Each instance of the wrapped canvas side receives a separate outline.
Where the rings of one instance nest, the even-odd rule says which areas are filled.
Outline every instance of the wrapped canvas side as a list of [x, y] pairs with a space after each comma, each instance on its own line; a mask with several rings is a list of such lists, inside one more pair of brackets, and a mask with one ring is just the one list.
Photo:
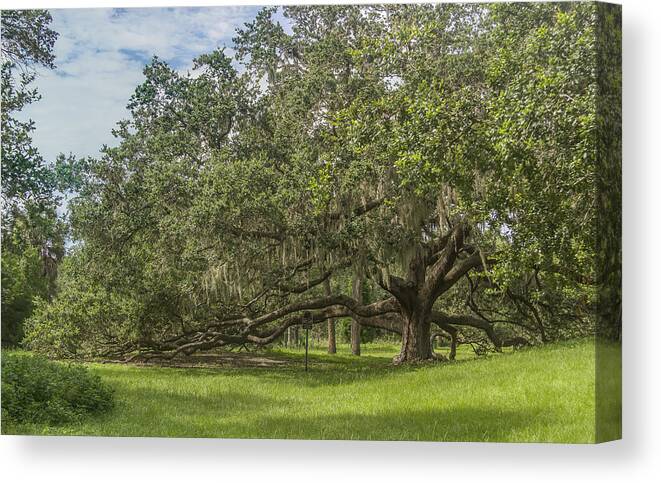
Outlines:
[[596, 155], [597, 231], [596, 268], [598, 292], [595, 359], [595, 394], [596, 400], [595, 441], [600, 442], [620, 439], [622, 435], [622, 369], [621, 365], [622, 345], [622, 268], [621, 264], [622, 242], [622, 177], [622, 86], [621, 5], [599, 3], [597, 7], [596, 54], [597, 95], [596, 100]]

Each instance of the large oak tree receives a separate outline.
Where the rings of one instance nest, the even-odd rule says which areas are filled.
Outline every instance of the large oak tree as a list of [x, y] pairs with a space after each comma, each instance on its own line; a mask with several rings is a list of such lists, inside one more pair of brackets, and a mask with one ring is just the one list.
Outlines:
[[[120, 143], [94, 165], [73, 212], [80, 248], [70, 261], [69, 278], [58, 303], [34, 319], [33, 342], [54, 319], [75, 325], [80, 345], [97, 354], [168, 357], [237, 344], [265, 345], [277, 341], [289, 327], [350, 316], [356, 323], [402, 334], [398, 363], [434, 358], [430, 337], [435, 326], [455, 340], [464, 330], [482, 331], [495, 349], [500, 348], [499, 324], [525, 327], [545, 340], [552, 331], [540, 310], [562, 299], [572, 323], [588, 329], [595, 324], [589, 309], [594, 303], [596, 97], [596, 27], [600, 12], [594, 4], [447, 5], [286, 7], [283, 22], [273, 9], [263, 9], [252, 23], [237, 31], [234, 61], [221, 50], [197, 58], [194, 73], [183, 75], [156, 58], [145, 69], [145, 82], [137, 88], [129, 106], [131, 116], [115, 130]], [[343, 284], [330, 281], [357, 280], [370, 285], [376, 301], [367, 302]], [[497, 320], [475, 304], [498, 296], [509, 309]], [[553, 288], [553, 298], [540, 296], [546, 285]], [[457, 307], [456, 298], [469, 298], [465, 307]], [[86, 292], [85, 304], [74, 303]]]

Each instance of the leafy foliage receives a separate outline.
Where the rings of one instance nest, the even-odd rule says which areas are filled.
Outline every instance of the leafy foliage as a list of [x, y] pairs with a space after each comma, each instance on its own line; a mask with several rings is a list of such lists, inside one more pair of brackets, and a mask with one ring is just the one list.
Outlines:
[[96, 285], [85, 276], [85, 264], [78, 252], [65, 258], [59, 277], [60, 294], [52, 303], [42, 298], [38, 299], [32, 315], [25, 322], [26, 337], [22, 343], [25, 347], [51, 357], [64, 358], [82, 358], [100, 355], [110, 357], [115, 355], [118, 345], [139, 341], [140, 328], [134, 324], [139, 307], [131, 303], [131, 300], [108, 291], [103, 287]]
[[2, 359], [2, 421], [5, 432], [14, 425], [28, 423], [40, 423], [54, 425], [81, 421], [86, 416], [107, 412], [113, 405], [112, 390], [97, 375], [93, 375], [84, 367], [52, 362], [41, 356], [29, 355], [3, 350]]
[[52, 50], [58, 34], [49, 28], [52, 18], [49, 12], [45, 10], [4, 10], [2, 16], [2, 56], [11, 62], [28, 67], [36, 64], [53, 68], [55, 58]]
[[75, 187], [84, 165], [71, 156], [60, 155], [56, 160], [46, 161], [33, 145], [31, 136], [35, 128], [33, 120], [20, 120], [17, 114], [30, 104], [39, 100], [41, 96], [30, 84], [35, 80], [37, 67], [54, 68], [54, 56], [52, 52], [57, 33], [50, 29], [51, 15], [45, 10], [7, 11], [2, 13], [2, 100], [1, 127], [2, 149], [0, 154], [2, 169], [2, 328], [2, 346], [15, 346], [22, 338], [24, 319], [31, 314], [33, 297], [51, 298], [55, 291], [54, 283], [57, 271], [57, 265], [64, 255], [64, 241], [67, 231], [66, 223], [57, 214], [57, 207], [65, 192]]
[[37, 250], [32, 247], [28, 247], [22, 254], [13, 253], [4, 248], [2, 256], [2, 327], [3, 345], [16, 346], [23, 336], [22, 321], [31, 314], [33, 307], [33, 298], [46, 293], [45, 281], [42, 275], [42, 264]]

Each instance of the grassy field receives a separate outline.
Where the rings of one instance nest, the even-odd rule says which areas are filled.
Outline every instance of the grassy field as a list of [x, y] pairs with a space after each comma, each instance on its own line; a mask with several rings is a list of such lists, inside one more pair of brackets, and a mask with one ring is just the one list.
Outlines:
[[595, 419], [594, 345], [591, 340], [537, 348], [472, 360], [464, 359], [451, 363], [424, 365], [413, 367], [393, 367], [390, 360], [397, 350], [394, 345], [365, 345], [363, 357], [351, 357], [342, 346], [342, 354], [328, 356], [319, 349], [312, 353], [309, 373], [303, 372], [303, 352], [279, 350], [266, 353], [266, 357], [286, 362], [270, 367], [172, 368], [90, 363], [90, 368], [115, 388], [116, 406], [109, 414], [79, 424], [59, 427], [25, 426], [13, 429], [22, 434], [190, 437], [461, 441], [497, 441], [592, 442], [595, 438]]

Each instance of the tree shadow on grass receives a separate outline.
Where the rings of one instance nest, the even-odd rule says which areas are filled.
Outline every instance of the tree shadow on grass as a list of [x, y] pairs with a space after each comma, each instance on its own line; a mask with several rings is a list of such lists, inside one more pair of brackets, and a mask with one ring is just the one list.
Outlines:
[[195, 422], [189, 428], [181, 428], [193, 435], [203, 435], [207, 437], [269, 439], [361, 440], [416, 441], [492, 441], [523, 441], [520, 434], [526, 434], [526, 441], [544, 441], [543, 425], [539, 427], [538, 410], [516, 411], [475, 407], [446, 409], [422, 409], [407, 411], [388, 411], [387, 407], [377, 414], [347, 413], [323, 415], [292, 414], [282, 415], [259, 414], [226, 424], [220, 424], [214, 427], [198, 427]]
[[324, 359], [317, 361], [310, 361], [306, 372], [303, 362], [272, 367], [183, 367], [139, 366], [105, 365], [94, 368], [98, 374], [107, 379], [119, 381], [128, 377], [143, 378], [152, 378], [187, 377], [199, 379], [201, 385], [208, 379], [219, 377], [232, 379], [253, 378], [266, 382], [273, 382], [308, 387], [330, 386], [349, 383], [357, 381], [376, 380], [389, 377], [395, 374], [403, 374], [431, 367], [430, 365], [412, 366], [395, 366], [391, 363], [367, 364], [363, 362], [358, 363], [342, 362], [329, 364]]
[[180, 390], [176, 382], [171, 389], [155, 388], [147, 385], [121, 388], [117, 395], [127, 401], [134, 401], [143, 399], [147, 401], [157, 401], [160, 406], [170, 408], [195, 409], [196, 407], [209, 408], [231, 412], [241, 410], [253, 411], [271, 407], [275, 404], [282, 404], [286, 398], [274, 397], [261, 394], [256, 390], [251, 392], [242, 392], [222, 387], [217, 388], [209, 387], [202, 388], [197, 392], [192, 393], [189, 389]]
[[[157, 366], [130, 368], [137, 371], [136, 377], [152, 377], [157, 376], [162, 378], [177, 377], [184, 377], [198, 379], [200, 384], [205, 384], [206, 380], [218, 377], [231, 380], [236, 379], [238, 384], [244, 384], [240, 379], [253, 378], [258, 382], [281, 384], [296, 387], [315, 388], [319, 387], [345, 385], [358, 382], [381, 381], [386, 379], [429, 370], [438, 371], [439, 377], [445, 377], [444, 371], [451, 371], [453, 367], [476, 362], [475, 360], [467, 360], [447, 362], [437, 362], [396, 366], [391, 363], [383, 364], [366, 364], [362, 362], [351, 362], [327, 364], [323, 359], [319, 362], [310, 361], [307, 372], [303, 363], [268, 368], [260, 367], [197, 367], [193, 368], [163, 367]], [[103, 366], [99, 371], [102, 376], [117, 380], [124, 379], [128, 374], [111, 370], [105, 372]]]
[[[225, 365], [218, 367], [210, 365], [194, 367], [165, 367], [157, 365], [101, 366], [99, 370], [101, 374], [111, 378], [124, 378], [124, 374], [117, 373], [113, 368], [129, 368], [139, 374], [147, 374], [151, 377], [156, 375], [162, 377], [173, 375], [197, 378], [204, 380], [209, 377], [238, 378], [252, 377], [268, 383], [289, 384], [296, 386], [309, 388], [350, 384], [356, 382], [381, 380], [395, 376], [433, 369], [448, 370], [461, 365], [475, 363], [478, 359], [471, 359], [395, 366], [389, 357], [373, 356], [364, 356], [358, 357], [345, 355], [333, 356], [318, 354], [310, 355], [307, 372], [305, 369], [304, 354], [268, 352], [263, 356], [287, 362], [283, 364], [261, 366], [239, 365], [240, 366]], [[508, 357], [512, 354], [504, 354], [493, 357]]]
[[213, 428], [224, 427], [224, 421], [237, 415], [248, 417], [263, 413], [271, 408], [286, 405], [286, 398], [276, 398], [253, 393], [245, 393], [223, 389], [204, 394], [204, 390], [193, 394], [180, 390], [175, 383], [170, 389], [153, 387], [149, 384], [137, 384], [130, 386], [119, 386], [115, 395], [114, 407], [107, 413], [90, 416], [79, 422], [58, 425], [32, 424], [19, 425], [10, 433], [27, 435], [50, 434], [124, 436], [150, 436], [209, 437]]

